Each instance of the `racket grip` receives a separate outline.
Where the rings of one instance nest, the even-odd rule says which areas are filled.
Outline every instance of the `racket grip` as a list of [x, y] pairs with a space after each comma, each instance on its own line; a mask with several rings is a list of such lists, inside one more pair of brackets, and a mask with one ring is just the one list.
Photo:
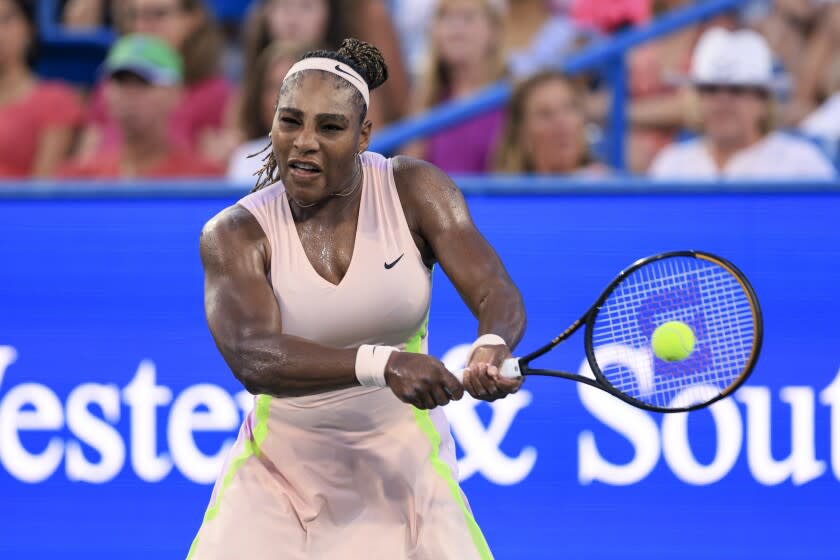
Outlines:
[[[519, 360], [516, 358], [509, 358], [504, 361], [500, 369], [501, 376], [507, 378], [514, 379], [522, 376], [519, 364]], [[454, 371], [453, 374], [460, 382], [463, 382], [464, 375], [466, 368]]]

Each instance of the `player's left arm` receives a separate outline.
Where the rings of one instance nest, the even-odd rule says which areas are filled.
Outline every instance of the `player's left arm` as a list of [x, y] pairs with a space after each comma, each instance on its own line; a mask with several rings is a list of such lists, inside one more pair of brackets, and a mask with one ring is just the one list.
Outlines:
[[518, 389], [522, 381], [505, 379], [500, 376], [498, 370], [503, 360], [511, 356], [511, 351], [521, 339], [525, 329], [526, 317], [522, 297], [495, 251], [474, 225], [462, 193], [448, 176], [435, 166], [414, 158], [398, 157], [394, 159], [394, 175], [405, 214], [418, 246], [427, 264], [439, 263], [479, 323], [478, 334], [497, 334], [505, 340], [506, 345], [482, 346], [475, 351], [464, 378], [464, 386], [473, 397], [485, 400], [494, 400]]

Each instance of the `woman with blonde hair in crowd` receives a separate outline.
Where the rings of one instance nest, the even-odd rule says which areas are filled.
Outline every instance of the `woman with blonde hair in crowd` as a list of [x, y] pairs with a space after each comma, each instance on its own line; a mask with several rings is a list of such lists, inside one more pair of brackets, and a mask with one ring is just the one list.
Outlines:
[[[506, 76], [506, 68], [502, 44], [504, 13], [504, 3], [499, 0], [439, 0], [432, 28], [430, 49], [424, 81], [419, 86], [419, 110], [425, 110], [444, 102], [468, 97]], [[405, 151], [425, 159], [449, 173], [483, 173], [491, 167], [492, 154], [504, 119], [503, 109], [490, 111], [430, 136], [424, 142], [411, 145]]]
[[229, 163], [227, 176], [231, 181], [252, 182], [255, 174], [263, 165], [263, 153], [270, 144], [269, 135], [273, 122], [280, 87], [288, 70], [309, 50], [299, 44], [279, 41], [268, 46], [257, 59], [251, 71], [246, 75], [238, 103], [237, 113], [239, 133], [247, 140], [234, 151]]
[[295, 43], [320, 48], [337, 49], [345, 38], [354, 36], [377, 46], [382, 52], [390, 71], [390, 78], [381, 89], [373, 93], [371, 110], [368, 116], [376, 126], [404, 118], [408, 111], [410, 98], [408, 77], [402, 57], [399, 39], [387, 7], [382, 0], [261, 0], [254, 4], [245, 24], [243, 48], [245, 76], [252, 72], [260, 55], [269, 44], [278, 41]]
[[46, 177], [52, 175], [58, 165], [67, 155], [71, 147], [76, 127], [81, 121], [82, 107], [74, 91], [63, 84], [39, 80], [31, 69], [32, 55], [36, 40], [36, 27], [33, 3], [23, 0], [0, 0], [0, 121], [3, 125], [0, 129], [0, 178]]
[[[158, 37], [178, 51], [184, 62], [184, 88], [181, 99], [170, 120], [170, 133], [175, 144], [186, 149], [210, 152], [204, 149], [210, 137], [223, 127], [225, 111], [231, 98], [232, 88], [222, 76], [220, 67], [223, 56], [224, 37], [203, 0], [124, 0], [115, 14], [120, 32], [127, 34], [142, 34]], [[117, 149], [121, 141], [118, 127], [105, 101], [102, 84], [98, 85], [93, 97], [79, 153], [79, 159], [87, 159], [92, 156]]]
[[533, 75], [516, 86], [508, 108], [508, 116], [497, 152], [495, 170], [507, 173], [564, 174], [606, 173], [606, 167], [593, 161], [587, 139], [584, 101], [585, 95], [584, 87], [557, 70], [547, 70]]

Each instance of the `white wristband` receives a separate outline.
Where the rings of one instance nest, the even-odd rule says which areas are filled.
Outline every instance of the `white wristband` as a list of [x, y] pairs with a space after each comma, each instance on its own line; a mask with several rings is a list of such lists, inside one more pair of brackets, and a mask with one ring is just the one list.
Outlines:
[[392, 353], [398, 351], [396, 347], [369, 345], [363, 345], [358, 348], [355, 365], [355, 370], [358, 381], [362, 386], [385, 387], [387, 386], [385, 379], [385, 369], [389, 358]]
[[485, 334], [478, 337], [473, 343], [468, 353], [465, 364], [469, 365], [473, 355], [476, 349], [482, 346], [489, 345], [507, 345], [506, 341], [501, 336], [494, 334]]

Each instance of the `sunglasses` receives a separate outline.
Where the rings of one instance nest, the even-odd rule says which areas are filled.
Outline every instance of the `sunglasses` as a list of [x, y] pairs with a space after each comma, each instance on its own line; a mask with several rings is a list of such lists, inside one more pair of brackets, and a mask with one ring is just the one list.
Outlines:
[[750, 94], [765, 98], [768, 96], [768, 92], [760, 87], [743, 85], [702, 84], [697, 87], [698, 91], [703, 95], [714, 95], [720, 93], [727, 93], [733, 96], [744, 96]]

